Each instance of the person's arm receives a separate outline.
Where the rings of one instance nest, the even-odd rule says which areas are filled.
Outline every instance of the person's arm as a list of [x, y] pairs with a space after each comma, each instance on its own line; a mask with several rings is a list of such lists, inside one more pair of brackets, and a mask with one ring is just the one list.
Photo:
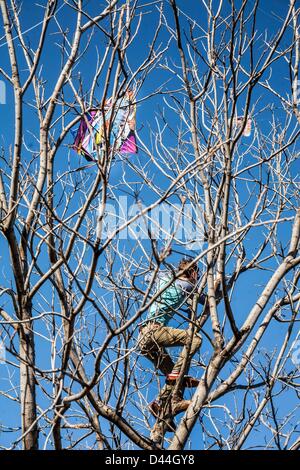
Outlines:
[[[221, 276], [217, 277], [214, 284], [214, 289], [216, 294], [216, 298], [220, 293]], [[207, 294], [202, 293], [199, 297], [199, 302], [201, 305], [205, 305], [207, 298]]]

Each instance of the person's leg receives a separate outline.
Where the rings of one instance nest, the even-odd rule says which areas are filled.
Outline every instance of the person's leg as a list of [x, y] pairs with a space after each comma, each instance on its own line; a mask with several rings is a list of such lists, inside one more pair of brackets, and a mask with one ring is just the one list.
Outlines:
[[[156, 369], [159, 369], [166, 377], [173, 369], [174, 363], [165, 349], [159, 342], [161, 335], [157, 334], [153, 334], [162, 327], [158, 327], [151, 325], [147, 325], [141, 332], [139, 338], [139, 347], [141, 354], [153, 363]], [[162, 426], [167, 426], [167, 430], [174, 430], [174, 423], [172, 419], [160, 421], [160, 415], [165, 413], [164, 409], [166, 405], [167, 399], [170, 395], [172, 390], [172, 386], [166, 384], [160, 392], [157, 398], [148, 405], [151, 412], [158, 420], [156, 424], [159, 428]], [[154, 440], [156, 439], [152, 436]]]
[[[143, 354], [147, 357], [167, 376], [171, 373], [175, 366], [169, 355], [165, 351], [165, 347], [183, 346], [187, 343], [188, 333], [184, 330], [167, 327], [162, 327], [151, 329], [151, 334], [141, 339], [140, 348]], [[162, 429], [166, 427], [166, 430], [170, 430], [174, 431], [175, 427], [173, 416], [187, 409], [190, 403], [190, 400], [183, 400], [183, 390], [177, 392], [176, 398], [173, 393], [174, 386], [166, 383], [160, 391], [157, 397], [149, 406], [152, 413], [157, 419], [154, 431], [158, 425], [157, 432], [157, 436], [151, 433], [151, 438], [155, 440], [163, 435]], [[192, 344], [191, 353], [194, 353], [201, 343], [201, 337], [199, 345], [197, 341]], [[185, 356], [183, 356], [179, 362], [180, 368]]]
[[161, 326], [153, 332], [153, 337], [158, 345], [165, 347], [172, 347], [184, 345], [186, 342], [187, 337], [187, 333], [185, 330], [173, 328], [171, 327]]
[[157, 332], [163, 327], [146, 326], [142, 331], [140, 335], [139, 342], [139, 347], [141, 354], [151, 361], [154, 365], [156, 369], [160, 370], [164, 375], [168, 375], [173, 369], [174, 363], [170, 356], [167, 352], [164, 347], [160, 342], [161, 335]]
[[[166, 347], [184, 346], [186, 344], [187, 336], [187, 332], [183, 330], [169, 327], [164, 327], [162, 326], [154, 332], [154, 339], [156, 343], [160, 345], [161, 348]], [[158, 394], [157, 400], [158, 402], [165, 403], [170, 397], [173, 387], [173, 385], [165, 384]], [[175, 366], [173, 362], [173, 367], [166, 375], [166, 376], [170, 374], [174, 369]], [[176, 398], [182, 399], [182, 394]]]
[[[187, 365], [187, 371], [188, 371], [190, 364], [192, 358], [196, 352], [200, 347], [202, 342], [202, 338], [199, 334], [195, 333], [193, 336], [191, 346], [188, 354]], [[184, 347], [181, 352], [172, 372], [174, 372], [179, 373], [181, 369], [182, 365], [186, 360], [187, 352], [187, 348]], [[187, 333], [185, 342], [185, 346], [189, 342], [190, 338], [189, 334]]]
[[[181, 346], [185, 346], [190, 339], [189, 332], [184, 330], [167, 327], [162, 327], [154, 333], [155, 341], [162, 346], [170, 347]], [[169, 372], [167, 377], [175, 375], [173, 380], [172, 380], [163, 387], [158, 396], [158, 400], [163, 402], [169, 397], [175, 382], [176, 382], [176, 377], [180, 372], [183, 363], [186, 359], [187, 351], [185, 347], [184, 347], [180, 354], [178, 359], [171, 372]], [[202, 339], [200, 335], [194, 333], [188, 356], [187, 367], [188, 371], [191, 359], [201, 345]], [[197, 386], [197, 380], [192, 378], [187, 378], [183, 386], [188, 386], [190, 387]], [[179, 396], [172, 398], [177, 400], [181, 400], [183, 395], [183, 389]]]
[[[159, 326], [159, 327], [150, 324], [142, 330], [141, 336], [139, 341], [141, 353], [151, 361], [164, 375], [168, 376], [171, 372], [178, 373], [180, 372], [182, 364], [186, 356], [186, 348], [183, 349], [175, 365], [167, 352], [166, 352], [165, 347], [185, 346], [189, 339], [189, 335], [187, 331], [170, 327]], [[164, 401], [169, 397], [173, 387], [173, 385], [165, 384], [161, 390], [157, 398], [157, 401]], [[191, 346], [191, 349], [189, 353], [189, 361], [200, 346], [202, 341], [201, 337], [195, 333]], [[180, 395], [179, 399], [183, 397]]]
[[[188, 331], [169, 327], [161, 327], [153, 332], [153, 337], [157, 344], [163, 347], [168, 347], [183, 346], [187, 345], [190, 339], [190, 335]], [[191, 345], [189, 353], [189, 359], [191, 359], [195, 353], [199, 348], [201, 346], [202, 340], [201, 336], [196, 333], [193, 336]], [[180, 372], [182, 364], [185, 359], [187, 353], [186, 348], [183, 348], [176, 363], [173, 368], [173, 371]]]

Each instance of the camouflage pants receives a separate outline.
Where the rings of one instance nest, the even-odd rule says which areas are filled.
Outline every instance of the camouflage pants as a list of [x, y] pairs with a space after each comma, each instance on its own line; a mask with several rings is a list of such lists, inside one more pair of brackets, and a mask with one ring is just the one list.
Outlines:
[[[168, 327], [154, 323], [149, 322], [141, 331], [139, 337], [139, 347], [142, 355], [149, 359], [164, 375], [167, 375], [173, 371], [180, 372], [183, 363], [186, 359], [186, 348], [183, 348], [175, 365], [165, 348], [168, 347], [185, 346], [189, 340], [189, 333], [185, 330]], [[188, 367], [192, 357], [201, 345], [202, 339], [199, 334], [194, 334], [192, 341], [187, 363]], [[166, 384], [161, 391], [158, 398], [159, 399], [163, 400], [164, 396], [168, 396], [172, 387]]]

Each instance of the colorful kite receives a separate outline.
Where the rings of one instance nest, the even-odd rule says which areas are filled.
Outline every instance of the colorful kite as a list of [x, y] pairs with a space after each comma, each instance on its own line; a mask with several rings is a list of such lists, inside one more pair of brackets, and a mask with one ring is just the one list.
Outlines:
[[99, 152], [105, 148], [105, 135], [104, 125], [107, 132], [106, 137], [108, 137], [110, 128], [110, 139], [109, 146], [114, 152], [122, 154], [134, 154], [138, 152], [135, 132], [136, 124], [136, 105], [132, 103], [134, 97], [132, 92], [128, 91], [124, 97], [116, 101], [114, 106], [111, 98], [106, 101], [104, 106], [104, 110], [92, 110], [84, 115], [80, 122], [80, 125], [77, 131], [74, 143], [73, 148], [78, 154], [82, 155], [88, 160], [95, 160]]

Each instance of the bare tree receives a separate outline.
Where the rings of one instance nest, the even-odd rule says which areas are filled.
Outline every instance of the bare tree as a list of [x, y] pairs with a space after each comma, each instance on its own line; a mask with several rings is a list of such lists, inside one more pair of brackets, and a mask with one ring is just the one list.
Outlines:
[[[81, 2], [49, 1], [33, 8], [44, 13], [41, 21], [27, 32], [23, 25], [23, 12], [17, 0], [0, 0], [4, 34], [0, 45], [8, 52], [0, 72], [13, 92], [14, 107], [13, 140], [8, 132], [3, 138], [0, 179], [1, 238], [3, 258], [0, 291], [1, 335], [6, 348], [5, 375], [0, 398], [13, 411], [1, 426], [12, 438], [1, 443], [2, 448], [22, 448], [182, 449], [190, 445], [210, 449], [241, 449], [247, 447], [299, 449], [299, 405], [299, 368], [290, 360], [297, 335], [299, 300], [299, 248], [300, 226], [297, 140], [300, 132], [298, 80], [299, 56], [299, 10], [292, 0], [273, 18], [277, 30], [263, 30], [261, 18], [264, 13], [258, 1], [198, 1], [195, 11], [171, 1], [107, 0], [101, 8]], [[148, 411], [148, 403], [165, 381], [140, 354], [138, 330], [150, 306], [161, 294], [154, 289], [159, 271], [167, 268], [172, 274], [169, 286], [180, 274], [173, 269], [180, 255], [194, 255], [203, 271], [193, 295], [190, 317], [182, 308], [174, 316], [192, 333], [199, 331], [204, 341], [191, 362], [191, 372], [201, 380], [191, 397], [191, 403], [181, 420], [169, 411], [155, 421]], [[104, 115], [107, 98], [111, 97], [112, 113], [94, 162], [86, 162], [72, 150], [72, 132], [87, 113], [96, 108]], [[111, 146], [112, 129], [120, 101], [129, 90], [134, 90], [138, 118], [136, 131], [139, 147], [138, 155], [124, 155]], [[169, 396], [180, 387], [188, 364], [184, 364], [179, 381]], [[169, 436], [168, 419], [175, 419], [176, 431]], [[208, 294], [204, 308], [197, 304], [201, 293]], [[252, 439], [253, 431], [258, 429], [260, 438]], [[282, 414], [278, 408], [284, 401], [286, 408]]]

